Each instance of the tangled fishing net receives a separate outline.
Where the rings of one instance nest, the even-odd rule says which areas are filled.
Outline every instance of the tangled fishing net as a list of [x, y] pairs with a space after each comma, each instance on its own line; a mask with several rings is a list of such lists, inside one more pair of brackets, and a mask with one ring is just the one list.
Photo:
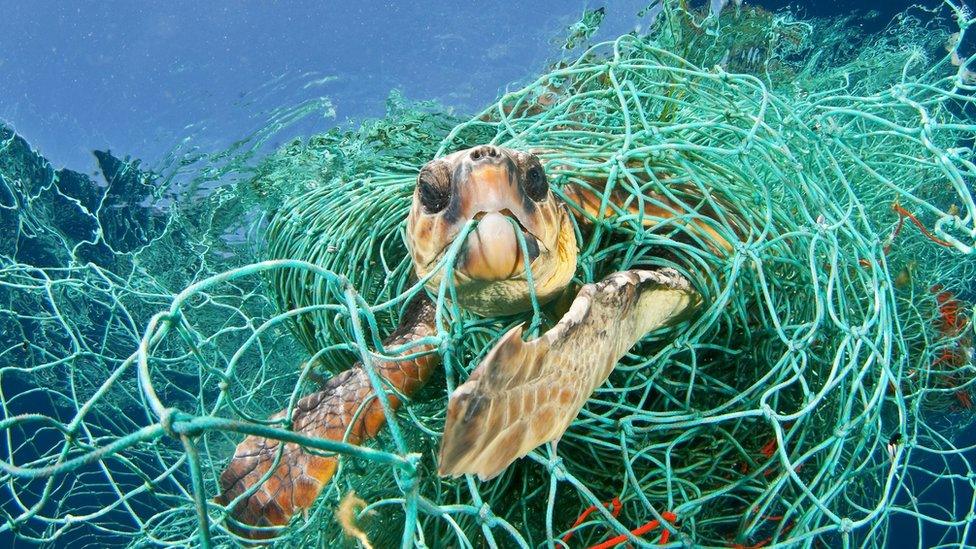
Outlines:
[[[0, 348], [4, 532], [48, 544], [208, 546], [240, 543], [224, 507], [214, 502], [220, 474], [244, 433], [277, 438], [345, 456], [335, 477], [306, 516], [298, 516], [274, 543], [298, 547], [349, 543], [441, 547], [686, 543], [718, 547], [799, 544], [884, 546], [891, 527], [906, 524], [938, 543], [963, 545], [974, 518], [976, 475], [960, 433], [972, 421], [976, 205], [973, 200], [974, 79], [954, 45], [974, 20], [962, 10], [899, 17], [882, 36], [855, 39], [850, 21], [804, 21], [745, 8], [710, 15], [668, 3], [650, 8], [651, 28], [593, 46], [468, 120], [393, 96], [388, 116], [349, 133], [336, 130], [287, 145], [252, 168], [241, 168], [261, 134], [232, 151], [152, 175], [104, 153], [99, 156], [106, 186], [65, 170], [55, 172], [6, 127], [0, 137]], [[671, 240], [678, 224], [642, 229], [641, 219], [623, 214], [582, 233], [576, 283], [592, 282], [617, 269], [668, 265], [681, 271], [704, 294], [706, 306], [680, 331], [654, 333], [633, 348], [567, 431], [554, 455], [544, 446], [489, 483], [436, 477], [436, 452], [448, 396], [506, 329], [545, 312], [514, 318], [479, 319], [456, 309], [441, 291], [437, 345], [445, 370], [398, 412], [379, 438], [362, 447], [306, 438], [270, 417], [380, 345], [409, 297], [423, 289], [412, 280], [402, 232], [418, 168], [436, 155], [488, 142], [540, 152], [558, 195], [563, 184], [603, 180], [634, 202], [681, 184], [730, 213], [717, 230], [744, 235], [728, 257]]]

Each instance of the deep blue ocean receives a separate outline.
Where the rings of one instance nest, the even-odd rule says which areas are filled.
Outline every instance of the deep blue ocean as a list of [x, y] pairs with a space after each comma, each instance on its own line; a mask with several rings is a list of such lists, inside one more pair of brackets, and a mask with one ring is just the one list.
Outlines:
[[[496, 2], [266, 1], [33, 1], [0, 0], [0, 121], [21, 136], [56, 169], [65, 168], [94, 177], [106, 169], [93, 156], [94, 149], [142, 161], [144, 168], [165, 165], [173, 151], [221, 151], [264, 127], [276, 109], [321, 99], [321, 113], [304, 117], [271, 137], [259, 150], [270, 153], [294, 137], [324, 132], [334, 127], [355, 128], [365, 119], [383, 116], [392, 89], [411, 101], [433, 100], [461, 116], [475, 113], [506, 91], [532, 80], [552, 60], [567, 27], [578, 21], [584, 10], [605, 7], [606, 18], [594, 39], [611, 38], [642, 27], [637, 14], [649, 0]], [[895, 15], [914, 5], [936, 5], [936, 0], [829, 0], [802, 2], [746, 0], [746, 4], [775, 10], [789, 8], [806, 17], [827, 17], [857, 13], [864, 33], [880, 32]], [[936, 546], [941, 538], [933, 530], [921, 539], [914, 522], [892, 522], [889, 547]], [[935, 491], [926, 495], [936, 501], [969, 500], [969, 496]], [[0, 534], [0, 547], [31, 546], [6, 532]], [[962, 432], [956, 446], [976, 445], [976, 431]], [[69, 542], [54, 540], [47, 547], [71, 546]], [[971, 532], [970, 546], [976, 546], [976, 533]]]
[[[580, 17], [581, 11], [605, 5], [599, 2], [536, 1], [523, 3], [483, 2], [448, 7], [438, 2], [364, 2], [55, 2], [0, 2], [0, 119], [10, 123], [56, 166], [86, 171], [92, 164], [91, 149], [106, 148], [154, 163], [179, 140], [191, 134], [199, 146], [215, 150], [232, 142], [263, 122], [266, 110], [312, 97], [328, 96], [335, 106], [335, 116], [307, 122], [290, 133], [301, 135], [383, 114], [390, 89], [399, 89], [410, 100], [436, 100], [461, 112], [475, 112], [506, 89], [533, 77], [559, 46], [553, 40]], [[876, 14], [862, 22], [865, 33], [879, 30], [913, 2], [903, 0], [787, 2], [770, 0], [751, 3], [777, 10], [792, 5], [811, 17], [853, 13]], [[640, 26], [635, 14], [649, 2], [624, 0], [610, 3], [597, 39], [616, 36]]]

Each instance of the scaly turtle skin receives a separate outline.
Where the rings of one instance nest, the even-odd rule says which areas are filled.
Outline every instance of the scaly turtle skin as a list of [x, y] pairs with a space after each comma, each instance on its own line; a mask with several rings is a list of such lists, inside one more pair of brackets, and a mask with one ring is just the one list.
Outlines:
[[[701, 301], [688, 282], [672, 269], [618, 271], [597, 284], [584, 285], [561, 320], [537, 339], [523, 342], [521, 325], [503, 336], [465, 382], [451, 394], [439, 459], [439, 475], [475, 474], [488, 480], [541, 444], [559, 439], [595, 389], [604, 382], [620, 358], [648, 331], [674, 322], [693, 311]], [[465, 238], [454, 273], [458, 305], [481, 316], [507, 315], [531, 308], [530, 291], [543, 303], [566, 291], [576, 269], [577, 245], [571, 214], [584, 226], [617, 210], [601, 210], [602, 194], [576, 185], [562, 189], [576, 206], [571, 209], [551, 192], [543, 165], [535, 154], [486, 145], [434, 159], [420, 170], [407, 223], [407, 243], [417, 276], [431, 275], [427, 287], [436, 293], [444, 272], [437, 265], [470, 219], [479, 222]], [[279, 452], [280, 441], [249, 436], [239, 446], [220, 480], [222, 491], [217, 502], [233, 506], [232, 513], [239, 522], [256, 527], [285, 525], [296, 514], [310, 508], [337, 468], [337, 457], [312, 454], [296, 444], [286, 444], [275, 469], [248, 497], [241, 497], [269, 472]], [[297, 403], [292, 419], [293, 429], [301, 434], [359, 444], [375, 435], [386, 420], [362, 365], [358, 363]], [[435, 352], [417, 358], [376, 362], [375, 369], [399, 394], [409, 397], [425, 384], [441, 359]], [[433, 302], [422, 292], [408, 306], [397, 329], [383, 343], [395, 347], [436, 333]], [[645, 206], [645, 226], [687, 213], [661, 196], [655, 206]], [[729, 249], [729, 244], [704, 224], [695, 221], [689, 229], [716, 250]], [[243, 530], [245, 536], [271, 537], [272, 530]], [[522, 233], [528, 258], [524, 257], [516, 230]], [[390, 394], [390, 406], [397, 409], [401, 400]], [[533, 287], [529, 287], [525, 263], [529, 263]]]

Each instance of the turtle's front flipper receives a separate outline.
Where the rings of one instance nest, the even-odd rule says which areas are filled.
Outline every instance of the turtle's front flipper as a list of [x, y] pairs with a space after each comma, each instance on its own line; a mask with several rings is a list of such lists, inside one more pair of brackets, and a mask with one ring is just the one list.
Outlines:
[[[337, 375], [328, 381], [322, 390], [307, 396], [297, 402], [292, 417], [293, 430], [309, 437], [324, 438], [358, 444], [375, 436], [386, 419], [361, 362], [350, 369]], [[275, 470], [250, 496], [237, 503], [232, 512], [237, 521], [254, 526], [286, 525], [292, 516], [309, 508], [333, 475], [338, 464], [335, 456], [316, 455], [293, 443], [286, 445]], [[271, 468], [280, 450], [281, 441], [248, 435], [238, 446], [234, 457], [220, 477], [221, 494], [216, 500], [226, 506], [256, 484]], [[377, 372], [403, 395], [410, 396], [426, 382], [439, 359], [438, 354], [430, 354], [410, 360], [391, 361], [373, 360]], [[399, 328], [384, 341], [386, 347], [399, 346], [436, 333], [434, 325], [434, 305], [422, 291], [405, 309]], [[240, 533], [252, 538], [271, 537], [268, 532], [248, 529]], [[399, 399], [391, 395], [390, 404], [394, 409], [400, 405]], [[408, 353], [415, 354], [431, 348], [413, 348]], [[281, 419], [285, 412], [280, 412], [271, 419]]]
[[451, 396], [440, 454], [439, 473], [444, 476], [476, 474], [483, 480], [494, 477], [515, 460], [543, 443], [559, 439], [595, 389], [605, 381], [620, 358], [649, 331], [683, 318], [697, 306], [699, 298], [684, 278], [671, 268], [657, 271], [636, 270], [614, 273], [599, 283], [584, 286], [568, 311], [555, 326], [537, 339], [523, 343], [521, 326], [514, 328], [503, 337], [471, 375]]

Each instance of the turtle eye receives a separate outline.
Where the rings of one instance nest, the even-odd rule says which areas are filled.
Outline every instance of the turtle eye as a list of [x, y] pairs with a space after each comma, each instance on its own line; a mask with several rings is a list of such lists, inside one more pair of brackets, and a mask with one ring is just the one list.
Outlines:
[[532, 200], [538, 202], [543, 200], [547, 197], [549, 189], [547, 180], [543, 168], [539, 165], [533, 165], [526, 171], [525, 186], [525, 192]]
[[422, 206], [427, 214], [435, 214], [444, 210], [448, 205], [450, 198], [450, 191], [447, 185], [438, 185], [430, 174], [422, 173], [419, 178], [418, 183], [419, 198]]

